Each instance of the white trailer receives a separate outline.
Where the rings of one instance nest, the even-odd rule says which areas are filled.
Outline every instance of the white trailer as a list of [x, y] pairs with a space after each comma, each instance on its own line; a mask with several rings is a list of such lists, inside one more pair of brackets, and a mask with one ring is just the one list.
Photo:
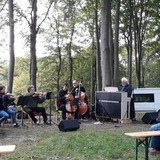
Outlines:
[[132, 95], [133, 97], [135, 109], [135, 112], [144, 112], [142, 113], [151, 112], [157, 112], [160, 108], [160, 88], [138, 88], [133, 90], [133, 95]]

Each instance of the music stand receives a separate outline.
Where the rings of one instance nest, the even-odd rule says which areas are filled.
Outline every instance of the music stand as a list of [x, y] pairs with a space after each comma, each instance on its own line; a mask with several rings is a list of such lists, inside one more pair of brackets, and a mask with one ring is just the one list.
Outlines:
[[56, 123], [52, 121], [51, 114], [51, 105], [52, 93], [54, 92], [47, 92], [46, 97], [47, 100], [50, 100], [49, 108], [50, 112], [49, 115], [50, 113], [49, 118], [49, 122], [51, 126], [52, 122], [57, 125]]

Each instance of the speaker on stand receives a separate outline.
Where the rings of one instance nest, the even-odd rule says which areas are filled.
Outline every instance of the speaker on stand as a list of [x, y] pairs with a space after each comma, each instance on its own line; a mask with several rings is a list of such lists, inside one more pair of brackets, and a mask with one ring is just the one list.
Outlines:
[[91, 109], [90, 116], [92, 120], [96, 120], [95, 108], [95, 104], [91, 104]]

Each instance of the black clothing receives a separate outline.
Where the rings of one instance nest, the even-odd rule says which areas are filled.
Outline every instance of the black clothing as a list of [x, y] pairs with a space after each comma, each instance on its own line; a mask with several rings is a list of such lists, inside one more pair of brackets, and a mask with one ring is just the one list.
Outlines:
[[64, 91], [63, 89], [58, 92], [58, 97], [59, 105], [64, 104], [66, 104], [66, 99], [65, 95], [67, 95], [68, 91]]
[[31, 118], [34, 122], [35, 123], [38, 121], [35, 117], [34, 112], [41, 113], [43, 118], [44, 124], [47, 122], [47, 116], [46, 111], [44, 107], [37, 107], [33, 108], [25, 107], [22, 109], [27, 113], [28, 113]]
[[11, 98], [7, 95], [1, 94], [0, 92], [0, 110], [4, 110], [4, 111], [8, 109], [8, 104], [9, 104], [15, 100], [15, 98]]
[[62, 112], [62, 119], [65, 120], [66, 120], [66, 111], [67, 113], [66, 109], [66, 105], [65, 107], [66, 101], [66, 97], [65, 96], [68, 92], [69, 91], [64, 91], [63, 89], [59, 91], [58, 94], [58, 98], [57, 96], [58, 100], [58, 110], [61, 110]]
[[[65, 95], [67, 95], [68, 91], [64, 91], [63, 89], [59, 91], [58, 94], [57, 99], [58, 97], [58, 109], [62, 111], [62, 119], [65, 120], [66, 120], [66, 112], [67, 114], [66, 105], [66, 99]], [[77, 105], [78, 103], [77, 104], [77, 99], [75, 99], [76, 102], [75, 103], [77, 107], [77, 109], [74, 114], [74, 118], [77, 119], [78, 119], [79, 110], [79, 106]]]
[[[42, 114], [43, 120], [45, 124], [47, 121], [47, 116], [46, 111], [44, 107], [38, 107], [38, 103], [43, 103], [45, 100], [45, 98], [43, 97], [40, 98], [39, 96], [35, 96], [35, 95], [31, 93], [27, 93], [26, 95], [25, 93], [24, 100], [25, 101], [27, 102], [26, 105], [23, 106], [23, 110], [28, 113], [31, 118], [34, 122], [35, 124], [37, 121], [37, 119], [35, 117], [34, 112], [37, 112]], [[25, 100], [26, 99], [28, 100]]]
[[75, 98], [75, 104], [77, 105], [77, 109], [75, 113], [75, 118], [78, 119], [79, 119], [79, 110], [80, 106], [79, 106], [80, 92], [84, 92], [85, 93], [86, 92], [84, 87], [82, 85], [78, 85], [76, 86], [71, 89], [71, 93]]
[[71, 93], [74, 97], [79, 95], [79, 89], [80, 91], [85, 93], [86, 92], [84, 87], [82, 86], [77, 85], [77, 86], [71, 88]]
[[118, 88], [118, 90], [123, 92], [127, 92], [127, 96], [130, 97], [131, 97], [132, 91], [132, 87], [128, 84], [125, 86], [120, 85]]

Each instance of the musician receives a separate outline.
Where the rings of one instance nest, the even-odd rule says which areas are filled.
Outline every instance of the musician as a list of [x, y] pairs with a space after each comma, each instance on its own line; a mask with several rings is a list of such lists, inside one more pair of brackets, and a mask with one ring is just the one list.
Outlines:
[[[68, 88], [68, 84], [66, 82], [65, 84], [64, 82], [63, 87], [58, 93], [57, 100], [58, 98], [58, 110], [61, 110], [62, 112], [62, 119], [65, 120], [66, 120], [66, 112], [67, 112], [66, 108], [66, 104], [67, 100], [69, 100]], [[74, 118], [77, 119], [78, 119], [78, 115], [79, 109], [77, 105], [77, 109], [74, 115]]]
[[82, 104], [85, 104], [87, 109], [88, 105], [87, 107], [88, 101], [88, 99], [85, 93], [86, 91], [84, 87], [82, 85], [82, 78], [78, 84], [77, 81], [75, 79], [72, 81], [73, 87], [71, 89], [71, 93], [74, 95], [78, 110], [78, 117], [81, 117], [82, 118], [81, 112], [81, 108]]
[[43, 103], [45, 100], [45, 95], [39, 95], [39, 94], [35, 92], [35, 89], [33, 85], [29, 86], [27, 91], [29, 92], [24, 95], [24, 100], [26, 100], [26, 105], [24, 105], [23, 110], [28, 113], [31, 118], [35, 124], [39, 125], [39, 123], [35, 116], [33, 112], [36, 112], [41, 113], [43, 118], [44, 124], [49, 125], [49, 123], [47, 121], [47, 116], [46, 111], [44, 107], [38, 107], [39, 102], [40, 103]]
[[121, 79], [121, 84], [118, 88], [118, 90], [123, 92], [127, 92], [127, 96], [130, 97], [131, 97], [132, 92], [132, 88], [131, 85], [129, 85], [128, 79], [124, 77]]
[[74, 80], [72, 81], [73, 87], [71, 89], [73, 95], [76, 96], [74, 95], [78, 94], [79, 90], [80, 87], [80, 91], [84, 92], [85, 93], [86, 92], [84, 87], [82, 86], [82, 82], [80, 81], [78, 86], [78, 84], [76, 80]]
[[18, 128], [19, 127], [20, 127], [18, 123], [17, 122], [16, 115], [16, 111], [11, 110], [13, 109], [8, 108], [8, 105], [15, 100], [15, 98], [10, 96], [10, 94], [6, 94], [5, 90], [5, 86], [1, 85], [0, 86], [0, 114], [1, 116], [0, 121], [0, 125], [1, 127], [1, 122], [8, 119], [6, 118], [9, 118], [9, 115], [12, 115], [13, 123], [14, 127]]
[[[123, 92], [127, 92], [127, 96], [130, 97], [131, 97], [132, 93], [132, 88], [130, 84], [129, 83], [127, 78], [123, 77], [121, 80], [121, 84], [118, 88], [118, 90]], [[135, 119], [135, 111], [133, 98], [131, 98], [130, 107], [130, 119]]]
[[58, 93], [57, 100], [58, 98], [58, 110], [61, 110], [62, 112], [62, 119], [65, 120], [66, 120], [66, 111], [67, 113], [65, 105], [66, 103], [66, 99], [69, 97], [66, 97], [66, 96], [68, 92], [68, 85], [69, 84], [65, 83], [63, 85], [62, 91], [61, 89]]

